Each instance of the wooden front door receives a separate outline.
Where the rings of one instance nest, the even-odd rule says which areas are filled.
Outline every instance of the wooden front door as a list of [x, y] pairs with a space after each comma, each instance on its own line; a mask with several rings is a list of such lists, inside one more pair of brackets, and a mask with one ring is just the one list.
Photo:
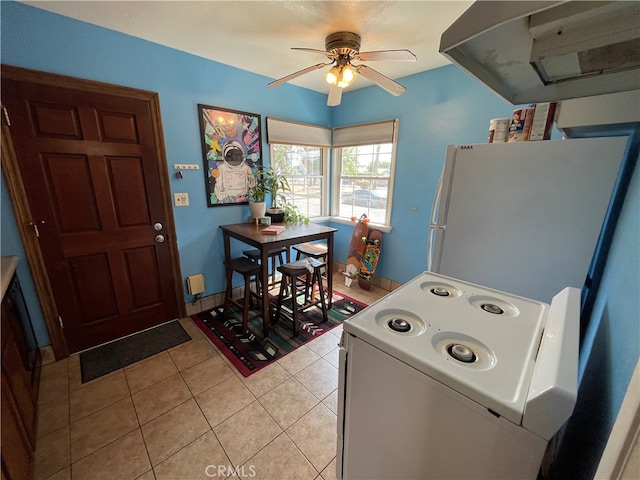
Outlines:
[[2, 102], [7, 110], [15, 154], [33, 220], [33, 231], [37, 236], [69, 350], [76, 352], [176, 318], [178, 314], [179, 275], [172, 260], [173, 222], [166, 198], [166, 165], [158, 161], [159, 132], [155, 131], [149, 102], [134, 95], [102, 93], [98, 87], [86, 90], [11, 78], [2, 71]]

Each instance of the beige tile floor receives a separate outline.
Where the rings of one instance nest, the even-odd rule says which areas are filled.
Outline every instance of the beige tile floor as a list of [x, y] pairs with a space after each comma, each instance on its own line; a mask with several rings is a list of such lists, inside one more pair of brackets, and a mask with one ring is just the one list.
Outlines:
[[[244, 378], [188, 318], [179, 320], [191, 336], [192, 340], [88, 383], [81, 384], [78, 355], [44, 366], [42, 372], [39, 397], [39, 419], [35, 469], [35, 480], [101, 479], [120, 480], [139, 479], [143, 480], [228, 478], [279, 479], [335, 479], [338, 343], [342, 328], [338, 327], [248, 378]], [[350, 296], [369, 304], [389, 292], [380, 288], [367, 292], [355, 286], [344, 290], [342, 276], [335, 275], [334, 286]]]

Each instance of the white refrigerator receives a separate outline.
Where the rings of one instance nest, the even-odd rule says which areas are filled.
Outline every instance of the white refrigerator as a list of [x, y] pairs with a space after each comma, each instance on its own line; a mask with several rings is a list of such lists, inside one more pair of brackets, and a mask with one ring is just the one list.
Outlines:
[[452, 145], [448, 147], [443, 171], [433, 205], [428, 241], [428, 270], [433, 272], [548, 303], [556, 293], [566, 287], [583, 288], [626, 147], [627, 137], [592, 138], [496, 144]]

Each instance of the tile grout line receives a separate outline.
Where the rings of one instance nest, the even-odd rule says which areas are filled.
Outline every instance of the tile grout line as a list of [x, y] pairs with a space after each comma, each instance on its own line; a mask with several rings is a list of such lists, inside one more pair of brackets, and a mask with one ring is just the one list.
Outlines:
[[[227, 459], [232, 464], [227, 452], [216, 434], [212, 425], [199, 404], [191, 387], [189, 387], [183, 374], [189, 368], [194, 367], [211, 358], [210, 356], [182, 370], [179, 369], [176, 361], [171, 354], [171, 348], [157, 354], [167, 353], [181, 380], [187, 387], [189, 394], [189, 398], [171, 408], [169, 412], [176, 408], [193, 399], [200, 413], [205, 419], [209, 428], [206, 432], [192, 440], [154, 467], [152, 464], [148, 445], [143, 433], [138, 411], [133, 400], [134, 394], [131, 390], [130, 380], [124, 367], [121, 369], [124, 376], [128, 392], [123, 398], [116, 400], [112, 403], [71, 422], [71, 395], [81, 388], [71, 384], [72, 376], [78, 374], [76, 367], [67, 357], [66, 362], [66, 407], [67, 425], [48, 433], [42, 437], [38, 437], [39, 440], [53, 433], [58, 432], [64, 428], [68, 428], [68, 456], [64, 463], [68, 464], [59, 470], [50, 474], [47, 478], [53, 475], [56, 475], [68, 468], [72, 477], [73, 464], [78, 462], [121, 439], [125, 436], [130, 434], [137, 429], [142, 437], [150, 467], [151, 465], [151, 469], [143, 473], [146, 474], [151, 471], [155, 477], [155, 468], [168, 460], [177, 453], [211, 431], [222, 449]], [[295, 376], [299, 374], [322, 359], [334, 368], [339, 369], [331, 362], [327, 358], [335, 349], [329, 351], [322, 355], [311, 348], [309, 348], [318, 358], [308, 365], [293, 373], [282, 365], [279, 365], [286, 375], [285, 379], [279, 381], [258, 397], [244, 381], [247, 377], [244, 377], [212, 343], [204, 334], [200, 336], [207, 340], [207, 344], [212, 348], [216, 355], [222, 357], [223, 362], [250, 393], [253, 399], [250, 403], [227, 417], [215, 425], [217, 426], [231, 418], [243, 410], [256, 401], [278, 427], [280, 431], [278, 435], [257, 451], [245, 464], [257, 455], [283, 433], [319, 475], [336, 459], [335, 455], [328, 464], [323, 467], [322, 470], [318, 470], [311, 461], [304, 453], [296, 442], [288, 435], [288, 430], [322, 402], [323, 407], [335, 415], [329, 406], [324, 403], [336, 390], [335, 388], [329, 393], [321, 398], [314, 393]], [[71, 426], [81, 420], [89, 416], [99, 412], [127, 398], [127, 395], [133, 408], [136, 420], [137, 426], [117, 438], [73, 462], [71, 453]], [[285, 429], [281, 427], [273, 416], [262, 403], [260, 399], [280, 386], [292, 378], [316, 399], [314, 406]], [[385, 292], [382, 296], [374, 295], [369, 299], [369, 294], [363, 296], [366, 298], [360, 298], [352, 292], [344, 292], [334, 287], [337, 293], [353, 298], [360, 302], [370, 304], [376, 301], [376, 297], [380, 298], [389, 292]], [[157, 381], [141, 390], [143, 391], [160, 382], [167, 379]], [[146, 424], [164, 415], [168, 412], [164, 412], [150, 420]], [[224, 381], [224, 380], [206, 389], [202, 393]], [[197, 342], [192, 336], [191, 341], [186, 343]], [[154, 358], [150, 357], [142, 360], [144, 362]], [[275, 364], [287, 357], [283, 357], [273, 364]]]

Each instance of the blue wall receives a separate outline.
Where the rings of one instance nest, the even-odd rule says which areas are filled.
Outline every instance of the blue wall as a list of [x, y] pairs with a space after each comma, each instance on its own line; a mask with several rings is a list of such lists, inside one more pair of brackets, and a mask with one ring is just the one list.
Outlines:
[[628, 183], [621, 189], [625, 198], [613, 236], [601, 282], [584, 335], [580, 356], [578, 400], [572, 417], [564, 428], [557, 461], [552, 468], [550, 478], [560, 480], [568, 478], [591, 479], [597, 470], [598, 464], [621, 405], [640, 354], [640, 169], [638, 165], [638, 152], [640, 148], [640, 127], [631, 134], [627, 159], [630, 169]]
[[[197, 109], [199, 103], [262, 114], [264, 140], [264, 122], [267, 115], [320, 125], [329, 126], [330, 111], [326, 106], [326, 95], [286, 84], [273, 90], [266, 87], [270, 79], [155, 44], [17, 3], [2, 1], [1, 6], [1, 62], [5, 64], [77, 77], [152, 91], [159, 93], [166, 151], [171, 181], [171, 191], [189, 193], [190, 207], [174, 208], [174, 213], [182, 277], [202, 271], [206, 279], [206, 295], [224, 291], [224, 280], [222, 271], [223, 245], [218, 225], [245, 221], [249, 215], [247, 205], [207, 208], [203, 169], [184, 171], [182, 181], [173, 176], [173, 163], [203, 164]], [[2, 255], [16, 254], [24, 256], [3, 177], [0, 185], [2, 189]], [[30, 310], [35, 316], [35, 328], [41, 345], [49, 344], [48, 337], [37, 302], [31, 302]], [[19, 273], [25, 284], [32, 285], [26, 262], [21, 263]], [[269, 162], [268, 145], [264, 142], [263, 147], [264, 162]]]
[[[400, 97], [394, 97], [375, 86], [346, 92], [339, 107], [327, 108], [325, 95], [286, 84], [274, 89], [266, 88], [270, 79], [131, 37], [20, 4], [2, 1], [1, 8], [1, 62], [7, 64], [158, 92], [162, 111], [166, 151], [170, 172], [174, 163], [202, 163], [197, 112], [198, 103], [230, 108], [269, 116], [331, 127], [395, 118], [400, 120], [391, 233], [384, 235], [385, 246], [379, 268], [379, 275], [403, 283], [426, 269], [426, 239], [429, 214], [437, 180], [442, 168], [447, 143], [485, 143], [490, 118], [510, 116], [513, 107], [453, 65], [400, 79], [408, 91]], [[640, 287], [638, 256], [639, 181], [636, 169], [620, 222], [616, 231], [592, 321], [596, 327], [594, 348], [583, 354], [581, 365], [589, 364], [591, 351], [601, 368], [586, 371], [583, 382], [607, 383], [607, 394], [602, 394], [598, 408], [605, 412], [605, 426], [593, 434], [599, 444], [604, 444], [640, 353], [638, 302]], [[184, 179], [171, 178], [171, 192], [188, 192], [191, 206], [174, 208], [182, 277], [199, 272], [206, 274], [206, 295], [223, 291], [221, 224], [245, 221], [249, 214], [246, 206], [206, 208], [203, 171], [183, 171]], [[3, 177], [1, 181], [2, 255], [24, 255]], [[336, 259], [344, 263], [353, 226], [334, 223], [339, 230], [336, 236]], [[37, 301], [33, 300], [28, 304], [34, 317], [40, 343], [47, 344], [48, 339]], [[19, 272], [31, 298], [36, 299], [28, 269], [24, 261]], [[263, 144], [263, 156], [268, 164], [268, 147]]]
[[[408, 90], [403, 96], [395, 98], [376, 86], [344, 93], [342, 106], [332, 108], [326, 107], [326, 95], [286, 84], [274, 89], [266, 87], [270, 79], [105, 29], [13, 2], [2, 2], [1, 61], [6, 64], [159, 92], [163, 122], [166, 150], [170, 172], [174, 163], [202, 163], [202, 157], [197, 110], [198, 103], [231, 108], [261, 114], [263, 119], [269, 116], [326, 126], [339, 126], [400, 117], [398, 154], [392, 222], [393, 231], [385, 237], [385, 248], [379, 268], [379, 275], [404, 283], [426, 269], [426, 236], [429, 213], [447, 142], [473, 143], [486, 141], [489, 118], [509, 116], [513, 107], [455, 67], [449, 66], [402, 79]], [[203, 171], [185, 171], [182, 181], [171, 176], [171, 192], [188, 192], [191, 206], [174, 208], [182, 276], [203, 272], [206, 279], [205, 295], [221, 292], [224, 288], [222, 269], [222, 237], [217, 225], [244, 221], [249, 215], [247, 206], [206, 207]], [[334, 224], [340, 230], [336, 237], [336, 260], [345, 262], [352, 225]], [[269, 162], [268, 145], [262, 145], [265, 162]], [[5, 234], [12, 235], [11, 228], [7, 227]]]
[[[334, 111], [332, 122], [333, 127], [365, 123], [392, 118], [399, 118], [396, 165], [391, 223], [392, 232], [383, 235], [383, 250], [378, 268], [382, 276], [403, 283], [425, 270], [427, 266], [426, 242], [430, 215], [435, 191], [442, 170], [447, 144], [483, 143], [487, 141], [489, 122], [492, 118], [509, 117], [514, 107], [453, 65], [399, 79], [408, 91], [401, 96], [395, 97], [376, 87], [361, 89], [345, 94], [341, 105]], [[352, 232], [343, 228], [337, 238], [337, 252], [346, 251]]]

